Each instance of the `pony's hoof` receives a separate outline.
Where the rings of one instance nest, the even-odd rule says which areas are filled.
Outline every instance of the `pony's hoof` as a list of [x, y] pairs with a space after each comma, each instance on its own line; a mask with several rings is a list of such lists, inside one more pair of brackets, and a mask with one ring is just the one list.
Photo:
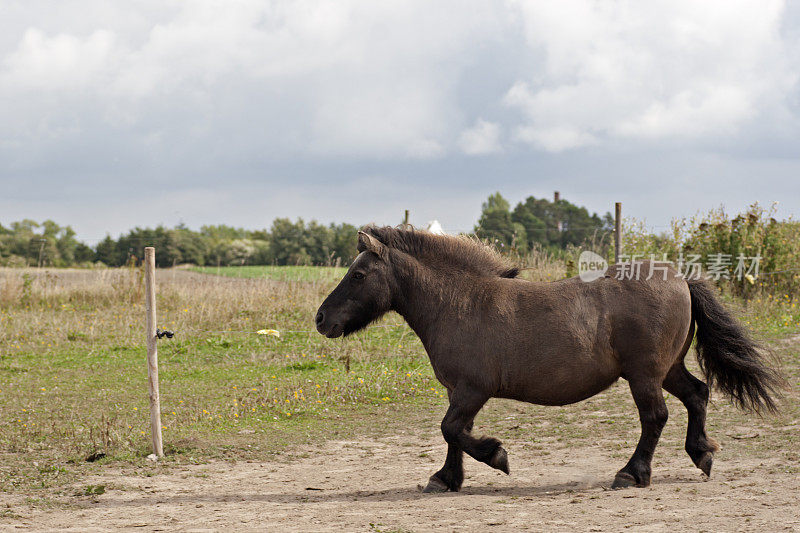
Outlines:
[[617, 490], [615, 489], [629, 488], [627, 487], [637, 486], [637, 482], [635, 478], [630, 474], [626, 472], [620, 472], [616, 474], [613, 484], [611, 488]]
[[507, 451], [502, 447], [498, 447], [489, 462], [488, 461], [489, 466], [502, 471], [506, 474], [510, 474]]
[[699, 461], [698, 460], [697, 466], [706, 476], [710, 478], [711, 469], [713, 464], [713, 453], [709, 452], [705, 452]]
[[447, 485], [436, 477], [431, 477], [427, 485], [423, 489], [420, 485], [419, 487], [423, 493], [440, 493], [447, 492], [449, 489]]

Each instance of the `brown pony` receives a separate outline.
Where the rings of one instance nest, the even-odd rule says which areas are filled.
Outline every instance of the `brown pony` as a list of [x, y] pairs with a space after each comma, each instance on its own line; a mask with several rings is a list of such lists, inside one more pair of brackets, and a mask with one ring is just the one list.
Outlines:
[[565, 405], [584, 400], [606, 389], [621, 377], [627, 380], [639, 413], [642, 429], [640, 440], [630, 460], [616, 475], [613, 488], [650, 484], [652, 455], [668, 416], [661, 388], [679, 398], [689, 412], [685, 448], [695, 465], [709, 476], [717, 443], [704, 432], [709, 387], [687, 371], [683, 363], [696, 332], [698, 361], [710, 385], [714, 383], [739, 406], [756, 411], [777, 409], [774, 398], [783, 380], [764, 362], [761, 349], [715, 298], [713, 289], [702, 281], [687, 281], [671, 269], [648, 278], [646, 262], [638, 279], [617, 279], [621, 265], [613, 265], [604, 277], [586, 283], [575, 277], [545, 284], [516, 279], [517, 271], [491, 249], [469, 238], [435, 235], [420, 231], [368, 226], [358, 233], [359, 254], [340, 283], [323, 302], [316, 316], [317, 331], [331, 339], [358, 331], [391, 310], [401, 314], [422, 341], [438, 380], [447, 388], [450, 405], [440, 427], [449, 448], [443, 468], [431, 476], [425, 492], [459, 491], [463, 481], [463, 453], [509, 474], [508, 454], [497, 438], [472, 436], [473, 419], [490, 397], [507, 398], [543, 405]]

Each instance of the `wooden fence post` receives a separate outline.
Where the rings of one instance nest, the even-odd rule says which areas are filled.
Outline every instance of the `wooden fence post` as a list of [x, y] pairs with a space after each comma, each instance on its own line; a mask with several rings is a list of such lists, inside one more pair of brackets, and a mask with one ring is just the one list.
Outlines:
[[622, 239], [622, 206], [621, 202], [615, 202], [615, 250], [614, 255], [615, 259], [615, 263], [619, 263], [620, 253], [621, 255]]
[[146, 321], [147, 356], [151, 433], [154, 453], [159, 457], [163, 456], [162, 432], [160, 407], [156, 326], [156, 301], [155, 270], [155, 251], [153, 247], [145, 247], [145, 299]]
[[403, 229], [405, 230], [409, 229], [409, 211], [407, 208], [405, 211], [404, 218]]

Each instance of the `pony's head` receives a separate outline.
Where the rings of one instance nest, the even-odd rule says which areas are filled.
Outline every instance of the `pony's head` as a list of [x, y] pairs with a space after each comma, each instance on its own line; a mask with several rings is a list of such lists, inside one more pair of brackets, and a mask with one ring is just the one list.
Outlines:
[[333, 338], [352, 333], [364, 328], [391, 309], [394, 282], [389, 261], [389, 252], [386, 246], [373, 236], [363, 231], [358, 232], [358, 248], [359, 254], [340, 283], [323, 302], [318, 311], [315, 319], [317, 330], [329, 338]]
[[[469, 286], [490, 278], [514, 278], [519, 270], [509, 264], [493, 250], [476, 240], [466, 237], [435, 235], [428, 232], [370, 225], [358, 232], [358, 248], [359, 254], [340, 283], [320, 306], [315, 320], [318, 332], [331, 338], [347, 335], [363, 328], [392, 309], [401, 313], [409, 304], [409, 284], [415, 284], [418, 289], [424, 283], [425, 296], [447, 300], [440, 295], [447, 292], [464, 294]], [[421, 305], [419, 297], [412, 304]]]

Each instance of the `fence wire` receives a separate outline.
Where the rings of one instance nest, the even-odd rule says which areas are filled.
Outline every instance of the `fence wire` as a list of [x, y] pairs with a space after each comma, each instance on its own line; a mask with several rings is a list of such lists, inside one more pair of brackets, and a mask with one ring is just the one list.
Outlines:
[[[253, 331], [251, 330], [208, 330], [196, 328], [184, 328], [172, 330], [162, 329], [158, 328], [156, 334], [159, 339], [163, 337], [172, 338], [176, 335], [182, 332], [193, 333], [207, 333], [220, 334], [224, 333], [239, 334], [255, 334], [263, 336], [271, 336], [279, 338], [285, 333], [302, 333], [307, 334], [318, 333], [317, 329], [311, 330], [294, 330], [272, 329], [265, 329]], [[385, 324], [383, 325], [375, 325], [369, 326], [370, 329], [375, 328], [407, 327], [407, 324]]]
[[[310, 330], [291, 330], [277, 329], [247, 330], [209, 330], [197, 328], [186, 328], [171, 330], [158, 328], [156, 334], [158, 339], [165, 337], [172, 339], [176, 334], [183, 333], [200, 333], [223, 334], [252, 334], [264, 336], [272, 336], [280, 339], [283, 334], [309, 334], [318, 333], [316, 329]], [[793, 268], [767, 272], [760, 272], [757, 279], [763, 276], [770, 276], [783, 273], [794, 272], [800, 272], [800, 268]], [[369, 328], [383, 328], [408, 327], [408, 324], [393, 324], [373, 325]], [[535, 267], [524, 267], [519, 270], [530, 270], [535, 269]]]

